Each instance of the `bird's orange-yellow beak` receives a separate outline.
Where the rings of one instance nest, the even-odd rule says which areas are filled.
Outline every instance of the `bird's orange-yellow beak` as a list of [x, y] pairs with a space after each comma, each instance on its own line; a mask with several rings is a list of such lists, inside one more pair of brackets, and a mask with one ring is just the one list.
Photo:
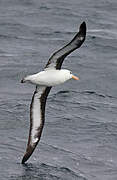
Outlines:
[[79, 78], [77, 76], [73, 75], [72, 74], [72, 78], [75, 80], [79, 80]]

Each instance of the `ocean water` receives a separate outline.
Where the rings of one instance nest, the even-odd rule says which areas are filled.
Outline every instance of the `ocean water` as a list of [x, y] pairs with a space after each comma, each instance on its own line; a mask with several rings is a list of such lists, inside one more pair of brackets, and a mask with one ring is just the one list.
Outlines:
[[[92, 0], [44, 0], [1, 0], [0, 3], [0, 180], [80, 180], [117, 180], [117, 0], [100, 0], [96, 1]], [[79, 82], [72, 80], [64, 84], [53, 88], [48, 97], [46, 109], [46, 115], [45, 124], [41, 140], [32, 156], [25, 166], [21, 164], [21, 160], [25, 151], [28, 136], [29, 124], [29, 108], [33, 92], [35, 87], [28, 84], [21, 84], [20, 81], [25, 75], [34, 73], [42, 70], [51, 54], [70, 41], [77, 31], [82, 21], [86, 21], [87, 27], [87, 35], [86, 40], [81, 48], [72, 53], [64, 62], [63, 67], [69, 69], [81, 78]]]

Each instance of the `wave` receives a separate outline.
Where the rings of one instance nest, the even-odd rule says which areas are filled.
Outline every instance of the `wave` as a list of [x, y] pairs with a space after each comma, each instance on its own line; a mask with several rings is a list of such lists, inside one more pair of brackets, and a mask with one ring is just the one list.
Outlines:
[[93, 94], [97, 96], [105, 98], [106, 96], [107, 95], [97, 93], [96, 91], [84, 90], [86, 91], [82, 91], [81, 94], [93, 95]]
[[55, 166], [44, 163], [38, 164], [39, 165], [34, 165], [30, 163], [31, 164], [27, 164], [23, 165], [24, 171], [23, 175], [18, 177], [17, 178], [15, 177], [17, 176], [12, 176], [12, 179], [17, 179], [17, 180], [22, 178], [29, 179], [51, 179], [55, 180], [70, 179], [87, 180], [86, 177], [84, 177], [81, 173], [77, 173], [70, 169], [70, 168], [62, 166], [63, 167], [59, 166]]

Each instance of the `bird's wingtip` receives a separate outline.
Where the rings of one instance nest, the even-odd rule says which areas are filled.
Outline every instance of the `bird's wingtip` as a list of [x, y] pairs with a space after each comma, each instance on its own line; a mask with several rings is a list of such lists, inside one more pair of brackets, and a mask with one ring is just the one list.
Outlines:
[[86, 25], [86, 22], [84, 21], [83, 20], [82, 25]]
[[21, 164], [25, 164], [26, 161], [24, 157], [23, 158], [21, 162]]
[[38, 141], [35, 145], [34, 143], [34, 146], [29, 145], [28, 144], [27, 149], [22, 159], [21, 163], [24, 164], [25, 164], [25, 162], [29, 159], [33, 152], [35, 148], [38, 143]]
[[80, 26], [81, 27], [86, 26], [86, 22], [84, 21], [83, 21]]
[[28, 160], [29, 156], [28, 158], [27, 153], [25, 153], [22, 159], [21, 164], [26, 164], [24, 163]]
[[80, 30], [84, 29], [86, 32], [86, 23], [87, 22], [83, 21], [80, 26]]
[[79, 30], [78, 34], [81, 41], [84, 42], [84, 41], [86, 37], [86, 30], [87, 30], [86, 26], [86, 22], [84, 21], [83, 21], [80, 26], [79, 29]]

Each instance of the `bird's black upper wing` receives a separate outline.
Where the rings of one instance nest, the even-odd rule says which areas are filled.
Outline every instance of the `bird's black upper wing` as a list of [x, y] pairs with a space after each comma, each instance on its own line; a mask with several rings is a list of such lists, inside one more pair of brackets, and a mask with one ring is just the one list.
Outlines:
[[54, 53], [50, 58], [47, 64], [46, 65], [45, 69], [48, 68], [62, 69], [61, 68], [61, 66], [66, 56], [67, 56], [82, 45], [85, 39], [86, 35], [86, 24], [84, 21], [80, 26], [79, 31], [71, 41], [70, 43], [69, 43], [65, 46], [59, 50]]

